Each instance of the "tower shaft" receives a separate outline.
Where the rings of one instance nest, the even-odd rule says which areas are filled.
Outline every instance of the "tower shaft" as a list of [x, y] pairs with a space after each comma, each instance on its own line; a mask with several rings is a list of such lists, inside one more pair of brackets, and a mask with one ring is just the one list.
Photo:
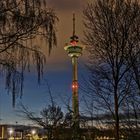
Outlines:
[[72, 83], [73, 81], [72, 85], [73, 89], [72, 87], [72, 101], [73, 115], [73, 122], [75, 126], [75, 127], [79, 128], [79, 109], [78, 94], [78, 75], [77, 60], [79, 58], [75, 57], [72, 57], [72, 61], [73, 75], [73, 79]]
[[72, 58], [72, 70], [73, 74], [72, 89], [72, 103], [73, 117], [72, 115], [73, 123], [73, 140], [79, 140], [79, 108], [78, 93], [78, 70], [77, 61], [78, 57], [74, 56]]
[[77, 59], [79, 59], [75, 56], [72, 57], [72, 61], [73, 75], [73, 81], [78, 81], [78, 71], [77, 68], [78, 70], [77, 63]]

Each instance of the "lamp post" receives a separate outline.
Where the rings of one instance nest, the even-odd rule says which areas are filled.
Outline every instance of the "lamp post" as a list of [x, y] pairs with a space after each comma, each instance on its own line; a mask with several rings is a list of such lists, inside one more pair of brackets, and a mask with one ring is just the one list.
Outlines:
[[64, 48], [68, 54], [69, 57], [71, 57], [72, 63], [72, 74], [73, 72], [72, 77], [72, 105], [73, 117], [72, 115], [73, 123], [73, 140], [78, 140], [79, 134], [78, 132], [79, 128], [79, 109], [78, 92], [78, 69], [77, 65], [78, 57], [82, 55], [83, 46], [78, 43], [79, 42], [78, 40], [78, 36], [75, 35], [75, 14], [73, 14], [73, 33], [72, 37], [70, 37], [71, 40], [69, 45], [66, 45]]

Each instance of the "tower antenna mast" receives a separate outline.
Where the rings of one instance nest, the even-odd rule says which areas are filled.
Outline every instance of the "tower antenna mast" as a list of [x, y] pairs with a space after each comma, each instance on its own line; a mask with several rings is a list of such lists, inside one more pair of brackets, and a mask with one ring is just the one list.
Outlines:
[[73, 36], [75, 36], [75, 13], [73, 13]]

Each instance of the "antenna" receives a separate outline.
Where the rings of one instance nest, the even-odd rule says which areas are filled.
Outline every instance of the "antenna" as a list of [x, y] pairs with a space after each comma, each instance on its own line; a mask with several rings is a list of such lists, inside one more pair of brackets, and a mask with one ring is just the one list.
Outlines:
[[75, 13], [73, 13], [73, 36], [75, 36]]
[[76, 21], [75, 17], [75, 13], [73, 13], [73, 34], [70, 38], [72, 43], [74, 40], [74, 42], [78, 42], [78, 36], [75, 35], [75, 27], [76, 29], [75, 24], [75, 19]]

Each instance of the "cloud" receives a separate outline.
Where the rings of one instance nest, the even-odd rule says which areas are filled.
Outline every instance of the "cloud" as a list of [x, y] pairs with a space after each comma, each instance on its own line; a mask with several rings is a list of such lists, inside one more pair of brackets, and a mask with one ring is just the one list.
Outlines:
[[47, 0], [47, 4], [50, 6], [54, 7], [55, 9], [62, 10], [77, 10], [81, 8], [83, 3], [83, 0]]

